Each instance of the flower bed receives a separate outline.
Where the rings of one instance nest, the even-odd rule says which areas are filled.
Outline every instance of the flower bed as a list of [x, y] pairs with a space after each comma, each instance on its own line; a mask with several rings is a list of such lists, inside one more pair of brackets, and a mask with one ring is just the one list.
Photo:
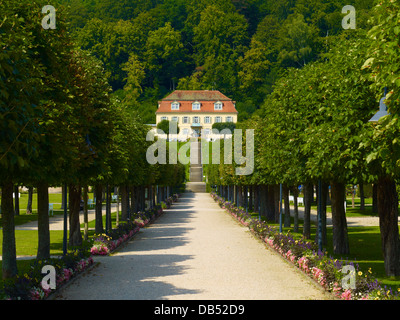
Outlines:
[[168, 209], [171, 207], [172, 203], [178, 201], [179, 195], [175, 194], [168, 198], [160, 205], [150, 210], [147, 210], [143, 212], [139, 211], [131, 217], [133, 219], [129, 222], [121, 222], [118, 227], [112, 230], [108, 235], [104, 234], [96, 235], [93, 238], [93, 243], [90, 250], [92, 255], [108, 255], [122, 244], [127, 241], [141, 229], [154, 221], [163, 214], [163, 207]]
[[[47, 260], [36, 261], [31, 265], [30, 270], [22, 275], [17, 275], [15, 278], [6, 280], [1, 294], [3, 299], [12, 300], [41, 300], [46, 298], [77, 275], [85, 270], [93, 264], [93, 258], [89, 256], [87, 250], [77, 250], [66, 255], [60, 258], [54, 258]], [[41, 284], [44, 274], [42, 274], [42, 268], [47, 265], [54, 267], [56, 278], [55, 289], [44, 289]]]
[[[214, 193], [210, 194], [214, 200], [233, 217], [241, 223], [249, 228], [254, 235], [262, 240], [270, 247], [291, 263], [313, 279], [337, 298], [347, 300], [386, 299], [398, 299], [400, 298], [398, 293], [384, 287], [375, 279], [373, 279], [371, 270], [370, 268], [366, 274], [359, 270], [358, 265], [351, 262], [345, 263], [329, 256], [325, 253], [319, 251], [317, 246], [314, 242], [304, 239], [297, 239], [289, 232], [285, 234], [278, 232], [277, 228], [270, 226], [265, 222], [253, 218], [242, 209], [236, 208], [233, 204]], [[354, 286], [355, 289], [347, 288], [348, 280], [351, 275], [355, 281]], [[355, 275], [345, 272], [346, 268], [355, 272]]]
[[[89, 245], [85, 245], [62, 257], [53, 259], [36, 261], [31, 265], [31, 271], [22, 275], [18, 275], [14, 278], [5, 281], [3, 290], [0, 290], [0, 299], [15, 300], [40, 300], [46, 298], [77, 275], [85, 270], [93, 264], [93, 259], [91, 255], [107, 255], [128, 240], [142, 228], [155, 220], [164, 213], [161, 205], [153, 209], [145, 212], [139, 212], [132, 216], [132, 221], [122, 223], [116, 228], [111, 231], [108, 235], [104, 234], [94, 236]], [[55, 273], [55, 289], [44, 289], [41, 283], [43, 279], [42, 268], [47, 265], [54, 267]], [[177, 193], [165, 200], [166, 205], [170, 207], [172, 203], [177, 201], [179, 196]]]

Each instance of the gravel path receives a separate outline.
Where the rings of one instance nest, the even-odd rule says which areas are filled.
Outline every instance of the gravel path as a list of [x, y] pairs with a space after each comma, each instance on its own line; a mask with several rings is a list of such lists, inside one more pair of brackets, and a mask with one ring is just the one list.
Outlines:
[[[379, 217], [367, 216], [363, 217], [346, 217], [347, 225], [349, 227], [360, 227], [364, 226], [366, 227], [375, 226], [379, 226]], [[311, 210], [310, 216], [311, 220], [316, 222], [317, 220], [317, 210]], [[332, 226], [332, 214], [331, 212], [327, 212], [327, 226]], [[304, 212], [304, 207], [300, 207], [298, 208], [299, 214], [299, 218], [303, 220]], [[294, 208], [295, 207], [291, 206], [291, 216], [294, 216]], [[399, 224], [400, 222], [400, 215], [399, 217]]]
[[[55, 215], [49, 217], [49, 229], [52, 230], [63, 230], [64, 222], [64, 216], [62, 215]], [[37, 221], [32, 221], [15, 227], [16, 230], [37, 230], [38, 225], [38, 221], [36, 220]], [[95, 209], [89, 209], [88, 212], [88, 220], [89, 222], [95, 220]], [[113, 212], [117, 211], [117, 204], [112, 202], [111, 207], [111, 212]], [[84, 216], [83, 211], [80, 211], [80, 223], [84, 223]], [[103, 206], [103, 211], [102, 209], [103, 215], [104, 215], [106, 211], [105, 206]], [[68, 226], [69, 228], [69, 224], [68, 222]]]
[[220, 300], [281, 299], [330, 299], [331, 297], [307, 277], [251, 235], [247, 228], [241, 226], [227, 214], [205, 193], [185, 193], [182, 198], [155, 223], [148, 228], [143, 229], [116, 254], [106, 257], [95, 257], [95, 262], [101, 263], [97, 266], [85, 273], [63, 289], [56, 295], [56, 299], [80, 299], [84, 300], [121, 299], [149, 299], [153, 300], [164, 299]]

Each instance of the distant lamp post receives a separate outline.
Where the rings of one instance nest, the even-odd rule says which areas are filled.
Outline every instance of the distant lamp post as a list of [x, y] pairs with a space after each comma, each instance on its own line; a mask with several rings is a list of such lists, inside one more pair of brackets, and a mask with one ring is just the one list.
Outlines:
[[385, 87], [385, 91], [384, 96], [385, 97], [381, 98], [379, 106], [379, 111], [368, 121], [373, 123], [377, 122], [383, 117], [389, 114], [387, 111], [387, 107], [384, 101], [386, 98], [386, 91], [387, 89]]

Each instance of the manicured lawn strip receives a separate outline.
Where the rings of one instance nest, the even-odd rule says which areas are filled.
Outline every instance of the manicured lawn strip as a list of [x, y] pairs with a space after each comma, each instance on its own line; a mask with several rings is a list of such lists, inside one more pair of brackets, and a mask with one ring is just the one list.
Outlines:
[[[37, 252], [38, 242], [38, 234], [37, 230], [15, 230], [16, 244], [16, 250], [17, 256], [35, 256]], [[63, 230], [50, 230], [50, 255], [62, 255]], [[0, 231], [0, 243], [2, 243], [2, 234]], [[0, 247], [0, 255], [2, 255], [2, 247]]]
[[[35, 256], [37, 252], [38, 242], [38, 230], [15, 230], [16, 242], [16, 248], [17, 256]], [[53, 255], [62, 255], [63, 230], [50, 230], [50, 243], [51, 241], [50, 254]], [[37, 221], [37, 215], [22, 215], [14, 217], [20, 221], [30, 222], [29, 217], [36, 216]], [[116, 226], [116, 212], [111, 214], [112, 226], [114, 229]], [[95, 225], [95, 220], [89, 222], [89, 227], [94, 229]], [[94, 231], [89, 229], [89, 237], [94, 236]], [[105, 215], [103, 215], [103, 227], [105, 227]], [[2, 243], [2, 232], [0, 232], [0, 243]], [[0, 246], [0, 255], [2, 255], [2, 246]], [[81, 223], [81, 228], [84, 228], [84, 223]]]
[[[50, 193], [49, 196], [49, 203], [53, 203], [54, 205], [54, 210], [61, 210], [62, 197], [62, 193]], [[21, 193], [19, 200], [20, 215], [26, 214], [26, 210], [28, 201], [28, 193]], [[32, 209], [33, 213], [37, 213], [37, 193], [33, 193], [32, 202]], [[88, 195], [89, 199], [93, 199], [94, 195], [93, 193], [88, 193]]]
[[[111, 215], [112, 228], [115, 228], [116, 226], [116, 216], [117, 212], [115, 211], [116, 212], [112, 212]], [[95, 227], [95, 220], [91, 220], [93, 221], [89, 221], [88, 225], [89, 229], [94, 229]], [[102, 217], [103, 223], [103, 228], [105, 228], [106, 224], [106, 217], [104, 213]], [[81, 222], [80, 226], [82, 230], [84, 227], [84, 223], [82, 218], [80, 221]], [[119, 212], [119, 220], [121, 223], [121, 212]]]

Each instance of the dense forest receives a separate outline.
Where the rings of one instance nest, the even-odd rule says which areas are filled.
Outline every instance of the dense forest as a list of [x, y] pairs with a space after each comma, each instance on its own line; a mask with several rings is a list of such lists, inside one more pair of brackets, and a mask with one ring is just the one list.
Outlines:
[[68, 11], [72, 36], [81, 48], [89, 51], [104, 64], [114, 96], [130, 108], [137, 111], [143, 123], [154, 123], [157, 101], [175, 89], [198, 89], [219, 90], [236, 101], [240, 120], [246, 120], [250, 115], [259, 113], [260, 107], [272, 90], [274, 84], [288, 67], [300, 68], [320, 58], [321, 54], [327, 52], [334, 39], [344, 33], [341, 23], [344, 16], [341, 9], [346, 5], [353, 5], [357, 11], [357, 28], [365, 28], [368, 24], [368, 12], [373, 6], [373, 0], [346, 1], [342, 0], [280, 0], [276, 1], [254, 0], [124, 0], [120, 1], [104, 0], [58, 0]]

